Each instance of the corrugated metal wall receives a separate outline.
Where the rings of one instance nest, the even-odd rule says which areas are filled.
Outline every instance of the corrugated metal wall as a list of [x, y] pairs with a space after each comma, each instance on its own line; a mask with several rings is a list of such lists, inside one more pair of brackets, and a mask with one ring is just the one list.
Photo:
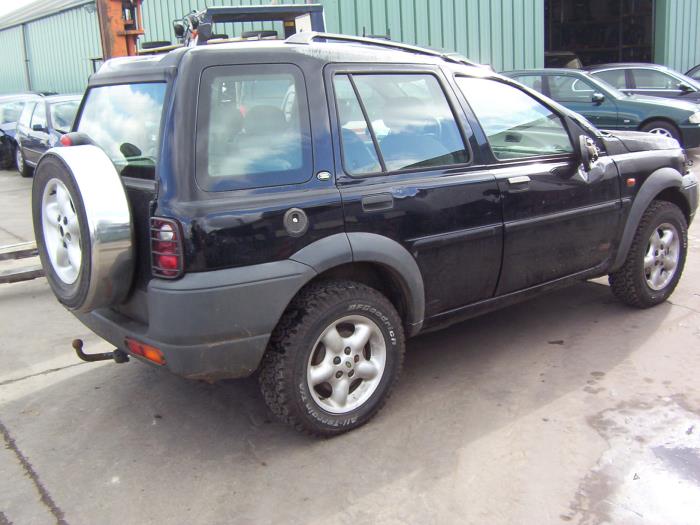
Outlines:
[[[497, 70], [537, 67], [543, 66], [544, 32], [544, 0], [323, 0], [327, 31], [350, 34], [390, 35], [393, 40], [459, 52], [471, 59], [490, 64]], [[91, 59], [101, 56], [99, 33], [96, 14], [83, 6], [25, 24], [32, 89], [71, 92], [83, 90], [91, 70]], [[218, 5], [258, 5], [272, 3], [272, 0], [144, 0], [143, 16], [146, 33], [144, 40], [166, 40], [174, 42], [171, 21], [193, 10]], [[19, 27], [0, 31], [0, 68], [4, 73], [0, 78], [0, 93], [26, 89]], [[273, 24], [256, 24], [216, 26], [215, 30], [234, 36], [244, 30], [271, 28]], [[304, 0], [286, 0], [277, 3], [304, 3]], [[281, 26], [277, 24], [276, 28], [281, 34]]]
[[[331, 32], [360, 35], [390, 35], [393, 40], [459, 52], [471, 59], [484, 63], [490, 63], [496, 70], [503, 70], [543, 66], [544, 34], [544, 0], [320, 0], [324, 7], [327, 30]], [[170, 21], [192, 10], [202, 9], [205, 5], [258, 5], [272, 3], [268, 0], [145, 0], [144, 7], [145, 40], [174, 40]], [[263, 29], [263, 24], [236, 24], [237, 32], [231, 26], [214, 28], [235, 37], [240, 30]], [[286, 0], [278, 3], [305, 3], [301, 0]], [[272, 28], [271, 24], [266, 24], [264, 28]]]
[[[98, 58], [102, 55], [97, 16], [94, 9], [88, 10], [82, 6], [41, 19], [0, 31], [0, 48], [3, 52], [0, 56], [0, 93], [11, 93], [31, 89], [37, 91], [55, 91], [64, 93], [79, 92], [83, 91], [92, 68], [91, 58]], [[24, 61], [22, 39], [22, 27], [25, 32], [31, 86], [27, 85]]]
[[15, 27], [0, 32], [0, 49], [3, 50], [0, 59], [0, 70], [2, 73], [0, 76], [0, 93], [8, 93], [22, 91], [26, 89], [26, 79], [22, 41], [22, 27]]
[[655, 9], [655, 31], [654, 58], [655, 62], [666, 65], [680, 72], [684, 72], [700, 63], [700, 2], [696, 0], [656, 0]]
[[83, 91], [88, 78], [92, 71], [91, 59], [101, 57], [102, 53], [96, 13], [81, 7], [29, 23], [25, 27], [32, 84], [32, 89], [40, 91], [54, 91], [66, 93]]

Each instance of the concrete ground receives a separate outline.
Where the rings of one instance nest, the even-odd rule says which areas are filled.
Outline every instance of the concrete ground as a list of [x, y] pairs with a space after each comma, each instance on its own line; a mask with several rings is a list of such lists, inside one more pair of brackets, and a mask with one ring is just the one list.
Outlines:
[[[409, 342], [403, 378], [383, 411], [368, 426], [329, 441], [307, 438], [272, 420], [252, 379], [210, 385], [188, 381], [142, 364], [89, 364], [78, 361], [70, 347], [71, 338], [82, 337], [89, 352], [110, 350], [57, 303], [44, 279], [0, 286], [0, 429], [6, 446], [0, 449], [0, 525], [53, 523], [88, 524], [368, 523], [581, 524], [691, 524], [700, 521], [700, 241], [697, 224], [690, 234], [690, 251], [683, 279], [670, 302], [642, 312], [618, 304], [602, 281], [584, 283]], [[31, 239], [29, 181], [12, 172], [0, 172], [0, 244]]]

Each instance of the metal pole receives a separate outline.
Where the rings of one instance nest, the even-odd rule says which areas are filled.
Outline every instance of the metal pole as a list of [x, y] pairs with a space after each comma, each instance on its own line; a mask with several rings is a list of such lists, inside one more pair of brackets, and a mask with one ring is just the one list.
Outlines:
[[23, 51], [24, 63], [26, 86], [27, 84], [27, 91], [32, 91], [32, 85], [29, 58], [28, 45], [26, 35], [26, 24], [20, 25], [21, 31]]

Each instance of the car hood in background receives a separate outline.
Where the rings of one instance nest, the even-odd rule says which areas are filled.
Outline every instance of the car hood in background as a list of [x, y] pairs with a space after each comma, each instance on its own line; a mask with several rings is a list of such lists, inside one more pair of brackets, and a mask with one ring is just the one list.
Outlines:
[[610, 153], [611, 146], [618, 154], [623, 152], [618, 150], [620, 145], [628, 152], [637, 152], [655, 150], [662, 150], [681, 149], [677, 140], [667, 137], [650, 133], [634, 131], [616, 131], [605, 130], [602, 138], [606, 145], [606, 149]]

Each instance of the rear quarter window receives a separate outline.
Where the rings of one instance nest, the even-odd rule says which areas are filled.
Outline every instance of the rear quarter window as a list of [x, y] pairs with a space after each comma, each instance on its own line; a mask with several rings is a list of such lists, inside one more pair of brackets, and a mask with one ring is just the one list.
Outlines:
[[225, 191], [304, 183], [311, 178], [313, 169], [310, 126], [306, 92], [301, 71], [291, 64], [219, 66], [207, 68], [201, 76], [197, 117], [196, 177], [199, 186], [208, 191]]
[[88, 90], [76, 130], [85, 133], [109, 156], [119, 173], [123, 176], [150, 179], [155, 179], [155, 169], [158, 159], [161, 122], [163, 103], [167, 85], [163, 83], [135, 83], [93, 87]]

